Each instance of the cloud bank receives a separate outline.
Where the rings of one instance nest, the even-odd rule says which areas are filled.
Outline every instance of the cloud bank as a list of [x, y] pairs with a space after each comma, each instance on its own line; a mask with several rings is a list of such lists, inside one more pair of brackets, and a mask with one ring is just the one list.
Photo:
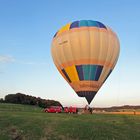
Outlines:
[[0, 63], [5, 63], [14, 62], [15, 60], [12, 56], [4, 55], [0, 55]]

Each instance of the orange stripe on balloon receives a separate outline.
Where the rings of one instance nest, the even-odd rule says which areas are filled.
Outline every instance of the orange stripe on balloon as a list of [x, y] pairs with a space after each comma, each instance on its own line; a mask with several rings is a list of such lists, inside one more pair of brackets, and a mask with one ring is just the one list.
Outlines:
[[101, 83], [97, 81], [76, 81], [78, 82], [74, 82], [70, 83], [71, 86], [76, 92], [81, 91], [96, 91], [97, 92], [101, 86]]
[[68, 33], [78, 32], [87, 30], [92, 31], [96, 31], [109, 33], [113, 35], [113, 36], [117, 36], [116, 35], [111, 29], [100, 28], [96, 27], [81, 27], [79, 28], [73, 28], [69, 30], [65, 30], [61, 32], [58, 33], [60, 34], [55, 35], [57, 36], [53, 38], [53, 41], [59, 37], [60, 36], [62, 36]]
[[75, 60], [63, 63], [60, 65], [59, 66], [61, 69], [72, 66], [73, 65], [85, 65], [89, 64], [94, 65], [101, 65], [107, 67], [111, 69], [113, 65], [112, 63], [101, 60], [86, 59], [85, 59], [81, 59], [79, 60]]

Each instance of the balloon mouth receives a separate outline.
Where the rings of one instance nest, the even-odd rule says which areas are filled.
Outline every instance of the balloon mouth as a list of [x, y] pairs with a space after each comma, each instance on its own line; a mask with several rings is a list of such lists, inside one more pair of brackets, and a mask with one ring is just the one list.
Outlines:
[[97, 92], [95, 91], [79, 91], [77, 92], [76, 92], [79, 97], [85, 97], [88, 103], [89, 105], [95, 96]]

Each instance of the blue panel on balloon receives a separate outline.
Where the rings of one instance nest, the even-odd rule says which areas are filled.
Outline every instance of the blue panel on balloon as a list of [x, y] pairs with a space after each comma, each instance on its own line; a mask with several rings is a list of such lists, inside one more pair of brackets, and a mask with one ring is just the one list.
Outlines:
[[97, 68], [96, 72], [95, 81], [99, 81], [98, 80], [101, 74], [103, 67], [103, 66], [98, 65]]
[[90, 78], [90, 72], [89, 74], [90, 70], [90, 65], [83, 65], [82, 68], [83, 68], [84, 80], [89, 80]]
[[96, 21], [88, 20], [88, 26], [92, 26], [97, 27], [99, 26], [97, 22]]
[[70, 83], [71, 83], [71, 81], [69, 77], [63, 68], [62, 71], [65, 76]]
[[53, 38], [57, 35], [57, 31], [53, 37]]
[[90, 65], [90, 78], [89, 76], [90, 79], [88, 80], [93, 80], [94, 81], [95, 80], [95, 76], [97, 67], [97, 65]]
[[106, 30], [106, 26], [100, 22], [97, 22], [100, 28], [105, 28]]
[[70, 26], [70, 29], [74, 28], [78, 28], [79, 26], [79, 21], [77, 21], [73, 22]]
[[104, 66], [98, 65], [92, 65], [88, 64], [90, 65], [77, 65], [76, 68], [79, 78], [80, 81], [84, 80], [91, 81], [98, 81], [99, 78], [101, 74], [103, 67]]
[[112, 71], [112, 69], [111, 69], [108, 74], [104, 81], [105, 82], [107, 78], [108, 78]]
[[79, 27], [84, 26], [88, 26], [88, 24], [87, 20], [81, 20], [79, 23]]
[[78, 65], [77, 67], [76, 65], [76, 68], [79, 78], [80, 81], [84, 80], [83, 70], [82, 65]]

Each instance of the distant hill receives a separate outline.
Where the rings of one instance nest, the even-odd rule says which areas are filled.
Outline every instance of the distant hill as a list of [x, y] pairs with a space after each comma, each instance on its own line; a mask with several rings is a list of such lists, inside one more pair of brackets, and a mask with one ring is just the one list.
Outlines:
[[136, 106], [129, 105], [125, 105], [123, 106], [116, 106], [105, 108], [101, 108], [95, 107], [94, 110], [104, 111], [111, 112], [116, 111], [114, 112], [125, 111], [128, 110], [126, 111], [130, 110], [132, 111], [133, 110], [140, 110], [140, 105]]

